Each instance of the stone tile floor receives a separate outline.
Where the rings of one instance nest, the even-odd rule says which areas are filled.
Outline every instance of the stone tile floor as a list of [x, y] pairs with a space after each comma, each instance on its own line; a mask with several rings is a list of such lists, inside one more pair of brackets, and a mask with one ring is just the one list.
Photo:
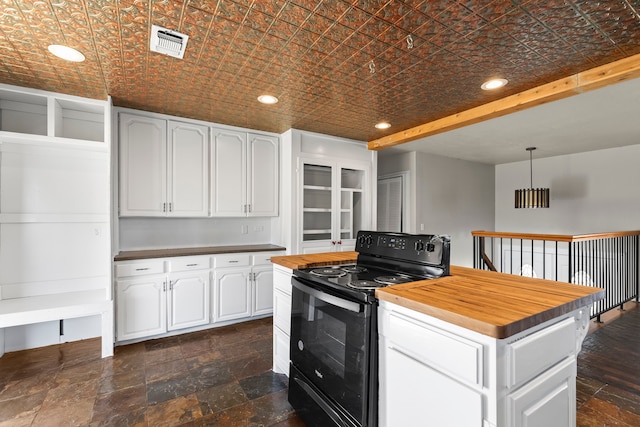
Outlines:
[[288, 403], [286, 376], [272, 373], [272, 319], [268, 318], [239, 324], [139, 343], [116, 347], [114, 357], [100, 359], [100, 338], [5, 354], [0, 360], [0, 426], [266, 426], [303, 426]]
[[[286, 377], [271, 372], [272, 350], [272, 319], [267, 318], [234, 325], [117, 347], [113, 358], [100, 359], [100, 339], [94, 339], [5, 354], [0, 360], [0, 426], [181, 426], [304, 427], [304, 423], [297, 417], [288, 403]], [[577, 427], [640, 427], [640, 375], [637, 371], [640, 358], [640, 310], [637, 303], [627, 303], [625, 312], [612, 311], [609, 316], [603, 316], [604, 324], [593, 325], [579, 358], [577, 388]], [[625, 322], [614, 322], [621, 317]]]

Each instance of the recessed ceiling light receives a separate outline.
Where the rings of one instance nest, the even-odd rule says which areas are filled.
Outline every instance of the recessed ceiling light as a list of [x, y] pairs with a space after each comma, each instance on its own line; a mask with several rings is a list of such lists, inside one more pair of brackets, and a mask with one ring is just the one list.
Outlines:
[[505, 86], [508, 82], [508, 80], [500, 78], [495, 78], [497, 79], [492, 79], [485, 82], [480, 86], [484, 90], [491, 90], [499, 88]]
[[74, 62], [82, 62], [85, 60], [85, 56], [80, 52], [75, 49], [62, 45], [49, 45], [48, 50], [54, 55], [62, 59]]
[[380, 129], [387, 129], [391, 127], [391, 124], [387, 122], [380, 122], [375, 125], [375, 128]]
[[278, 102], [278, 98], [274, 96], [270, 95], [262, 95], [257, 98], [259, 102], [263, 103], [264, 104], [274, 104]]

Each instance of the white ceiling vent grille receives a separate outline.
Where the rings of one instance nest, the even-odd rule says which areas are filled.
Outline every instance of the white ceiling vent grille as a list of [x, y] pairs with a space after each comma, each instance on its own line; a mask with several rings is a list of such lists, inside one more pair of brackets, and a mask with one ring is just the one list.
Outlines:
[[185, 51], [188, 39], [187, 35], [161, 27], [160, 26], [152, 25], [152, 30], [150, 44], [150, 50], [156, 52], [181, 59], [182, 59]]

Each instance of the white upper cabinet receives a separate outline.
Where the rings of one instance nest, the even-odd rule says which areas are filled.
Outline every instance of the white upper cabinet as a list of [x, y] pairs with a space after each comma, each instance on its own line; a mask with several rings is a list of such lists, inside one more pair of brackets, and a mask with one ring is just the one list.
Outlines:
[[166, 138], [166, 121], [159, 119], [121, 113], [119, 117], [120, 197], [120, 216], [166, 216]]
[[208, 130], [206, 126], [154, 118], [125, 113], [119, 115], [120, 147], [120, 216], [150, 216], [203, 217], [208, 215]]
[[208, 127], [204, 126], [173, 121], [169, 121], [168, 166], [168, 215], [185, 217], [198, 216], [208, 216], [208, 176], [209, 172], [208, 161]]
[[278, 137], [248, 133], [218, 128], [212, 128], [211, 173], [211, 216], [235, 217], [240, 216], [278, 216]]
[[247, 133], [215, 128], [212, 129], [211, 172], [211, 212], [213, 216], [246, 216], [247, 205], [246, 200], [246, 150]]
[[278, 216], [278, 189], [279, 185], [278, 180], [279, 171], [278, 162], [278, 138], [269, 136], [254, 134], [248, 134], [248, 149], [247, 168], [248, 176], [247, 199], [249, 207], [248, 216]]

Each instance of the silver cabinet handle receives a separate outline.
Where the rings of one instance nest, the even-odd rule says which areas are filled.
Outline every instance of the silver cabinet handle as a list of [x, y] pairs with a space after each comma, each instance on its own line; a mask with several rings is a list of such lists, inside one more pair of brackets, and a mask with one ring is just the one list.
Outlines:
[[144, 271], [149, 270], [148, 266], [147, 268], [136, 268], [136, 271]]
[[228, 263], [237, 263], [240, 261], [236, 260], [232, 260], [228, 261]]
[[172, 204], [170, 201], [169, 206], [169, 212], [172, 212]]
[[188, 264], [185, 266], [189, 267], [193, 267], [199, 265], [197, 263], [195, 264]]

